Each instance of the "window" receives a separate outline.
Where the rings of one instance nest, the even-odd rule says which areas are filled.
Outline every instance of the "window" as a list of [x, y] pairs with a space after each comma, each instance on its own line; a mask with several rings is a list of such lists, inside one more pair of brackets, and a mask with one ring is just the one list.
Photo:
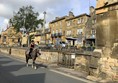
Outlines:
[[96, 19], [93, 19], [92, 22], [92, 24], [95, 24], [96, 23]]
[[83, 30], [84, 29], [78, 29], [77, 32], [77, 34], [82, 34]]
[[68, 31], [67, 30], [66, 35], [68, 35]]
[[94, 19], [94, 23], [96, 23], [96, 19]]
[[94, 38], [95, 38], [95, 34], [96, 32], [93, 28], [91, 31], [91, 37]]
[[51, 33], [54, 34], [54, 31]]
[[84, 18], [81, 18], [81, 23], [84, 23]]
[[68, 21], [67, 24], [67, 26], [70, 26], [71, 25], [71, 21]]
[[71, 31], [69, 31], [69, 35], [71, 35]]
[[62, 33], [62, 29], [60, 29], [60, 33]]
[[3, 36], [3, 42], [6, 42], [6, 36]]
[[84, 23], [84, 18], [79, 18], [78, 20], [78, 24], [83, 23]]
[[79, 25], [81, 23], [81, 19], [79, 17], [78, 22]]
[[58, 33], [58, 30], [56, 30], [56, 33]]
[[91, 31], [92, 36], [93, 35], [95, 35], [95, 30], [93, 28]]
[[71, 30], [67, 31], [67, 34], [65, 35], [71, 35]]

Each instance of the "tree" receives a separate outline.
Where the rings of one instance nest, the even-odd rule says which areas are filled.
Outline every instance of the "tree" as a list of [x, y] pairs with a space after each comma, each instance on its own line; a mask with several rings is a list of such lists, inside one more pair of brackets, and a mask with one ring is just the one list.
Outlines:
[[[36, 14], [33, 10], [33, 7], [31, 6], [25, 6], [27, 7], [22, 6], [24, 7], [20, 8], [18, 12], [14, 14], [13, 18], [10, 19], [10, 23], [14, 28], [16, 31], [17, 32], [18, 32], [22, 29], [26, 31], [26, 33], [29, 33], [31, 31], [36, 31], [36, 27], [37, 29], [39, 24], [41, 24], [43, 27], [43, 19], [38, 19], [39, 14], [38, 13], [37, 11]], [[29, 43], [29, 38], [28, 41]]]

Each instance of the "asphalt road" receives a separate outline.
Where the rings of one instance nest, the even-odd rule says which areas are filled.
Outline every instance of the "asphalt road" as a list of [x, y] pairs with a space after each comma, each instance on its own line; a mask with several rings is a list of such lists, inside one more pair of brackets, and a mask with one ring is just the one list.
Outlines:
[[5, 56], [7, 55], [0, 54], [0, 83], [91, 83], [86, 81], [87, 80], [76, 79], [72, 77], [70, 77], [66, 75], [56, 72], [54, 72], [54, 71], [47, 68], [45, 68], [40, 64], [38, 64], [38, 69], [36, 70], [31, 68], [31, 64], [29, 67], [26, 67], [25, 63], [23, 62], [10, 57]]

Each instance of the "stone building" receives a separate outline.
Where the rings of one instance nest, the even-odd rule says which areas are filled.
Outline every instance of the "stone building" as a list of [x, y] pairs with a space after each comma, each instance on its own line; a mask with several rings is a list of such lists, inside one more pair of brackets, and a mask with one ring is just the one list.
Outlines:
[[88, 15], [85, 13], [77, 16], [70, 17], [69, 15], [67, 19], [66, 17], [66, 31], [65, 29], [66, 36], [65, 34], [66, 38], [66, 39], [68, 43], [69, 44], [73, 46], [75, 46], [79, 45], [83, 46], [83, 42], [85, 39], [85, 29], [86, 23], [89, 17], [89, 15]]
[[6, 31], [1, 32], [1, 45], [8, 46], [16, 46], [21, 45], [21, 40], [22, 36], [21, 33], [16, 33], [15, 29], [12, 27], [10, 27], [5, 30]]
[[53, 19], [53, 21], [49, 23], [49, 25], [51, 32], [51, 43], [55, 44], [59, 44], [60, 41], [64, 41], [65, 43], [65, 36], [66, 22], [65, 21], [67, 16], [62, 16], [64, 17], [56, 17], [54, 21]]
[[79, 44], [83, 45], [83, 42], [85, 34], [84, 32], [85, 26], [86, 23], [88, 18], [89, 18], [89, 15], [85, 14], [77, 15], [79, 16], [74, 16], [74, 14], [70, 11], [68, 16], [59, 17], [55, 17], [57, 18], [51, 22], [50, 23], [49, 25], [51, 30], [51, 37], [52, 43], [57, 44], [61, 41], [61, 42], [65, 42], [69, 44], [71, 46], [75, 46]]
[[44, 34], [43, 31], [43, 29], [40, 29], [35, 32], [34, 36], [34, 40], [35, 42], [39, 42], [39, 44], [48, 44], [52, 41], [50, 39], [51, 37], [50, 30], [51, 29], [47, 28], [44, 30]]

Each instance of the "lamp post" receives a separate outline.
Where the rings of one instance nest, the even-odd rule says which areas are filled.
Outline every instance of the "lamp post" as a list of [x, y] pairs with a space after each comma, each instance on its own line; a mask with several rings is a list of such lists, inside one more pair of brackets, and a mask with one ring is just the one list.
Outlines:
[[46, 43], [46, 37], [45, 30], [46, 18], [46, 11], [43, 12], [44, 16], [44, 18], [43, 29], [44, 39], [45, 45]]

